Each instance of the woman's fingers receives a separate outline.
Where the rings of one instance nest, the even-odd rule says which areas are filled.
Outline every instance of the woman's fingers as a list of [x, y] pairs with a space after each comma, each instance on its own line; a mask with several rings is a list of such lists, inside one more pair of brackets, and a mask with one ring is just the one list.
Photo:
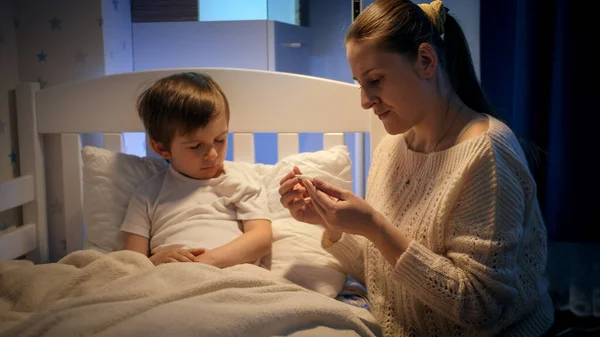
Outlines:
[[323, 208], [323, 209], [327, 209], [331, 208], [332, 204], [332, 200], [330, 196], [317, 188], [312, 181], [308, 180], [304, 180], [303, 182], [310, 195], [313, 200], [313, 204], [317, 204]]
[[278, 193], [282, 196], [290, 191], [294, 190], [294, 186], [298, 184], [300, 182], [299, 178], [295, 177], [283, 182], [280, 186], [278, 190]]
[[293, 190], [288, 192], [281, 196], [280, 201], [280, 202], [285, 208], [289, 208], [290, 204], [302, 198], [298, 198], [305, 192], [303, 188], [302, 190], [298, 189], [299, 190]]
[[319, 190], [330, 196], [340, 200], [346, 200], [346, 197], [347, 191], [331, 184], [320, 179], [316, 178], [310, 182]]
[[302, 198], [295, 201], [288, 206], [288, 209], [292, 215], [303, 210], [303, 206], [304, 207], [311, 203], [310, 202], [310, 198]]
[[279, 184], [281, 185], [286, 181], [295, 177], [296, 173], [293, 170], [288, 173], [280, 180]]
[[[327, 213], [323, 204], [325, 202], [329, 202], [331, 201], [328, 196], [321, 192], [324, 196], [317, 195], [319, 192], [313, 184], [308, 180], [303, 181], [310, 196], [312, 201], [311, 203], [314, 207], [317, 212], [323, 219], [327, 219]], [[323, 201], [323, 196], [327, 199], [326, 201]]]
[[[298, 175], [302, 174], [301, 170], [296, 166], [294, 166], [292, 170], [293, 171], [288, 172], [279, 182], [280, 186], [284, 184], [285, 182], [294, 178]], [[299, 181], [299, 180], [295, 182], [298, 183]]]

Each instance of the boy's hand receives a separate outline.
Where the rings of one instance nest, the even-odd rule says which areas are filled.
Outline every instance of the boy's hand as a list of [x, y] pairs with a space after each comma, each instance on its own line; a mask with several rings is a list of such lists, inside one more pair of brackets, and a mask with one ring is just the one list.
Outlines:
[[176, 248], [173, 248], [160, 251], [149, 258], [152, 263], [156, 266], [164, 263], [179, 262], [194, 262], [197, 256], [203, 254], [206, 250], [201, 248], [192, 249]]
[[193, 261], [199, 263], [207, 264], [211, 265], [216, 266], [218, 267], [213, 255], [215, 255], [207, 252], [204, 253], [199, 255], [197, 255]]

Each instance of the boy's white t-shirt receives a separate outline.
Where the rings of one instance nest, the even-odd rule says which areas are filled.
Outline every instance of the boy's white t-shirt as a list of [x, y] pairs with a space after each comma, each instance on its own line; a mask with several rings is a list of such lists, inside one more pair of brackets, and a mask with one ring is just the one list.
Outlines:
[[158, 173], [138, 188], [131, 199], [120, 231], [136, 234], [150, 239], [150, 248], [151, 254], [168, 247], [197, 248], [213, 249], [232, 241], [243, 234], [242, 220], [269, 219], [266, 192], [259, 179], [245, 168], [234, 162], [225, 161], [224, 166], [225, 174], [213, 179], [199, 180], [187, 177], [176, 171], [172, 166]]

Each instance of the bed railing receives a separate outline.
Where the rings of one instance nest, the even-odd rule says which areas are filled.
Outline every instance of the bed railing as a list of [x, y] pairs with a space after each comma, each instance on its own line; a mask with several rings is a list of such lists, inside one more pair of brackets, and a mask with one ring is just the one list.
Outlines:
[[13, 259], [24, 256], [33, 261], [39, 263], [48, 262], [49, 253], [46, 208], [45, 176], [42, 149], [42, 139], [37, 130], [35, 102], [34, 97], [39, 88], [39, 84], [19, 84], [17, 88], [17, 104], [19, 108], [18, 136], [19, 146], [19, 157], [21, 173], [20, 177], [0, 183], [0, 212], [21, 206], [23, 207], [23, 222], [21, 226], [0, 232], [0, 259]]
[[[48, 235], [65, 234], [66, 253], [81, 249], [84, 241], [81, 143], [81, 134], [92, 133], [101, 135], [104, 148], [114, 151], [123, 151], [123, 132], [143, 132], [143, 126], [135, 113], [135, 100], [145, 85], [158, 78], [180, 71], [198, 71], [210, 74], [220, 85], [228, 97], [231, 110], [230, 131], [233, 135], [233, 161], [255, 162], [254, 134], [264, 132], [277, 133], [277, 154], [279, 159], [299, 151], [299, 133], [323, 133], [323, 149], [344, 143], [344, 133], [355, 133], [355, 176], [360, 177], [359, 194], [364, 193], [364, 133], [370, 133], [372, 149], [382, 134], [379, 121], [373, 126], [372, 115], [359, 107], [360, 93], [356, 85], [306, 76], [272, 72], [237, 69], [177, 69], [120, 74], [85, 80], [40, 90], [38, 83], [20, 83], [17, 87], [18, 124], [21, 177], [0, 185], [0, 206], [7, 207], [23, 205], [24, 225], [13, 231], [0, 232], [0, 258], [14, 258], [23, 253], [29, 253], [28, 258], [40, 262], [48, 262]], [[65, 222], [57, 228], [47, 228], [46, 183], [58, 192], [60, 201], [51, 200], [51, 208], [61, 208]], [[46, 148], [52, 148], [52, 159], [44, 163], [42, 135], [54, 135], [47, 140]], [[45, 163], [48, 170], [59, 174], [50, 181], [45, 179]], [[154, 153], [147, 148], [149, 156]]]

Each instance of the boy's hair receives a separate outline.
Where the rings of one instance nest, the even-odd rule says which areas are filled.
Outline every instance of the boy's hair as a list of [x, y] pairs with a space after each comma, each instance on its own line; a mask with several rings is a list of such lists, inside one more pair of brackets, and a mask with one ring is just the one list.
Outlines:
[[143, 121], [146, 131], [151, 139], [169, 148], [176, 133], [184, 135], [207, 126], [218, 114], [224, 113], [229, 123], [229, 105], [225, 95], [217, 83], [209, 75], [191, 72], [170, 75], [160, 79], [142, 93], [137, 100], [137, 109], [139, 117]]

